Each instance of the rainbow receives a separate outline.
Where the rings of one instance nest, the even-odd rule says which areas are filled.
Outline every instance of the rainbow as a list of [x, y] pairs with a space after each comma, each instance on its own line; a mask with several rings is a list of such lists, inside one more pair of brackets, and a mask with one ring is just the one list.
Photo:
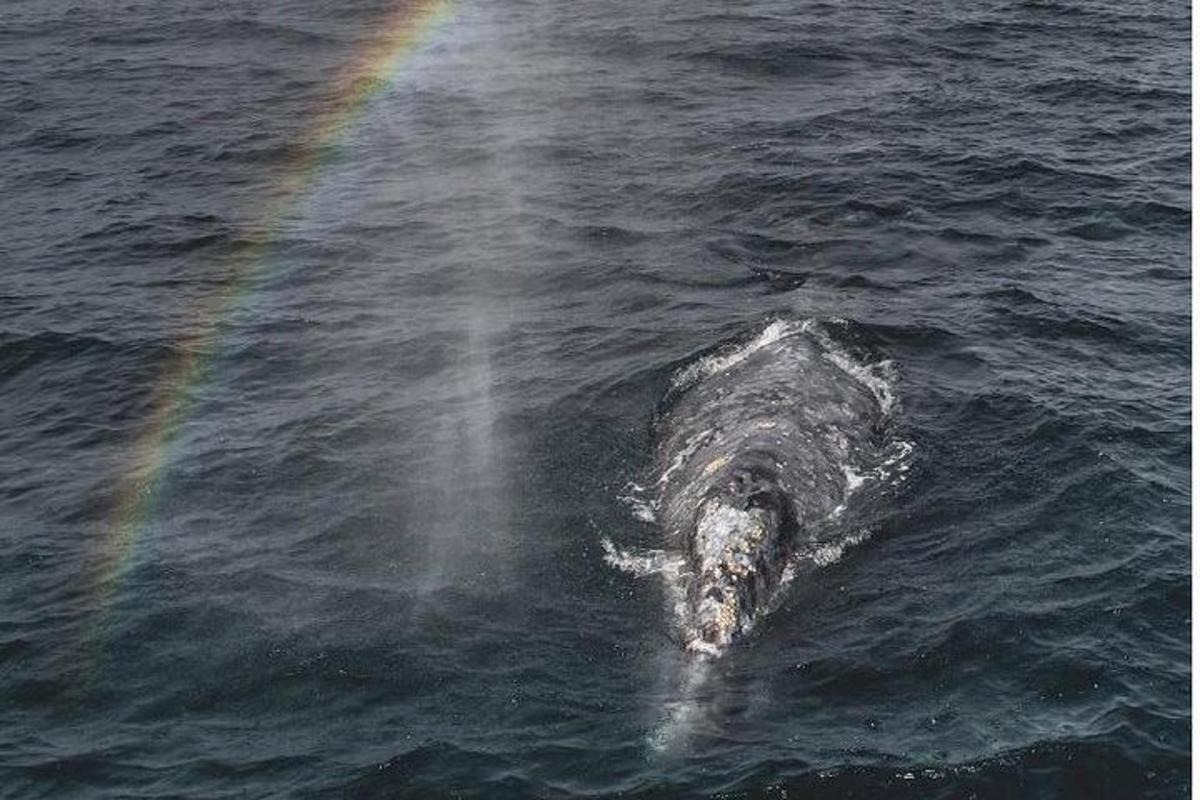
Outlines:
[[200, 316], [205, 321], [177, 344], [180, 356], [162, 379], [162, 386], [134, 447], [130, 466], [118, 489], [112, 524], [105, 537], [96, 584], [99, 597], [96, 607], [102, 618], [92, 630], [102, 628], [123, 576], [128, 572], [138, 545], [151, 527], [182, 428], [189, 415], [197, 392], [208, 380], [229, 322], [253, 291], [267, 279], [269, 249], [283, 221], [296, 212], [317, 186], [324, 169], [346, 135], [358, 125], [375, 100], [398, 80], [407, 61], [454, 18], [453, 0], [404, 0], [380, 23], [379, 32], [334, 79], [322, 112], [305, 136], [302, 149], [285, 170], [275, 201], [262, 213], [259, 233], [247, 248], [234, 273]]

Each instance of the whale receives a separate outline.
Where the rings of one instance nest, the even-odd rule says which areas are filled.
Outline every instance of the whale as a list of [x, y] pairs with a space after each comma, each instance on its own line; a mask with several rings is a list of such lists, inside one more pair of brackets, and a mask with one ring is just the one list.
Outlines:
[[758, 333], [697, 358], [677, 372], [652, 424], [656, 448], [649, 506], [664, 545], [652, 555], [631, 555], [606, 542], [610, 563], [643, 572], [657, 571], [669, 575], [681, 643], [686, 651], [717, 657], [746, 636], [777, 604], [801, 564], [824, 566], [866, 535], [867, 515], [853, 512], [905, 478], [912, 446], [895, 435], [892, 419], [895, 406], [893, 364], [850, 349], [833, 336], [837, 326], [810, 321], [774, 320]]

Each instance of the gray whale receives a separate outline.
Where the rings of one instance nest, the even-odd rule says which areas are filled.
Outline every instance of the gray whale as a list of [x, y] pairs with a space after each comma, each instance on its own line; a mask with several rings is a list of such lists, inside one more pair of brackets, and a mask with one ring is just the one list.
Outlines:
[[775, 321], [749, 342], [714, 353], [680, 371], [658, 417], [654, 513], [666, 537], [667, 551], [677, 553], [676, 610], [686, 649], [715, 655], [746, 634], [777, 601], [798, 560], [806, 559], [819, 565], [834, 559], [861, 531], [845, 529], [846, 509], [870, 486], [892, 485], [903, 479], [911, 446], [888, 437], [892, 402], [889, 362], [866, 363], [838, 346], [819, 323]]

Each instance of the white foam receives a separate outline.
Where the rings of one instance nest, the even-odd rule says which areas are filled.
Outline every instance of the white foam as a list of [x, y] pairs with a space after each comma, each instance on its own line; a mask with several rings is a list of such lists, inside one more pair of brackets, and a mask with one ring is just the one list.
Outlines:
[[827, 347], [822, 357], [870, 390], [884, 415], [890, 415], [895, 408], [896, 400], [893, 390], [894, 367], [890, 359], [871, 363], [858, 363], [827, 339], [823, 342]]
[[818, 567], [826, 567], [840, 560], [847, 548], [855, 546], [866, 540], [870, 535], [870, 531], [864, 529], [856, 533], [848, 535], [835, 542], [829, 542], [820, 544], [807, 553], [807, 557]]
[[618, 499], [630, 508], [632, 516], [639, 521], [652, 524], [657, 522], [657, 502], [651, 497], [647, 497], [645, 488], [632, 482], [628, 485], [626, 494], [620, 495]]
[[775, 320], [768, 324], [758, 336], [741, 346], [706, 356], [688, 365], [677, 373], [672, 382], [673, 389], [680, 390], [687, 388], [702, 378], [709, 377], [724, 371], [741, 362], [759, 350], [789, 336], [805, 329], [805, 323], [798, 324], [782, 320]]
[[707, 641], [698, 636], [694, 636], [686, 643], [686, 649], [690, 652], [714, 657], [718, 657], [723, 653], [723, 649], [716, 644]]
[[[856, 359], [843, 347], [830, 336], [815, 320], [810, 319], [803, 322], [800, 329], [816, 338], [823, 348], [822, 357], [871, 391], [883, 414], [890, 415], [896, 406], [896, 397], [894, 392], [895, 370], [893, 362], [889, 360], [882, 360], [874, 362], [862, 362]], [[829, 321], [836, 324], [845, 324], [844, 320], [834, 318]]]
[[870, 474], [872, 479], [884, 484], [889, 484], [894, 487], [898, 486], [909, 477], [908, 473], [911, 466], [911, 456], [915, 448], [911, 441], [896, 439], [888, 445], [888, 454]]
[[659, 486], [665, 484], [675, 472], [682, 467], [686, 459], [695, 453], [708, 439], [713, 432], [711, 429], [706, 429], [693, 437], [684, 445], [672, 460], [671, 464], [664, 470], [658, 481]]
[[848, 464], [842, 464], [842, 470], [847, 480], [846, 489], [846, 495], [851, 494], [865, 482], [866, 478], [856, 472], [854, 468]]
[[682, 571], [686, 561], [682, 555], [668, 553], [667, 551], [654, 549], [637, 552], [621, 549], [614, 545], [610, 539], [604, 537], [600, 542], [605, 552], [604, 559], [610, 566], [639, 577], [644, 577], [653, 575], [678, 576]]

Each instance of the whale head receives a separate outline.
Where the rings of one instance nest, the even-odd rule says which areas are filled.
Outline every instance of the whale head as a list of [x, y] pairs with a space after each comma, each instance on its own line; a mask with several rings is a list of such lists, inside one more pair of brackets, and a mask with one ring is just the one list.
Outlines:
[[795, 529], [787, 499], [776, 485], [739, 470], [728, 483], [711, 493], [698, 510], [690, 550], [690, 567], [693, 577], [688, 599], [690, 621], [687, 645], [689, 650], [716, 655], [748, 631], [773, 596], [782, 578], [791, 552]]

